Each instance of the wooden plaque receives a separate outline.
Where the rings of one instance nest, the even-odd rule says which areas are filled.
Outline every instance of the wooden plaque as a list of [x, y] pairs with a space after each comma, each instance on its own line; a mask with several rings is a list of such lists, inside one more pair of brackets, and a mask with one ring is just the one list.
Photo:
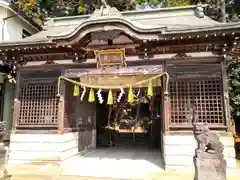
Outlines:
[[111, 66], [126, 66], [125, 51], [125, 49], [111, 49], [107, 50], [98, 50], [94, 51], [97, 63], [97, 68], [99, 68]]

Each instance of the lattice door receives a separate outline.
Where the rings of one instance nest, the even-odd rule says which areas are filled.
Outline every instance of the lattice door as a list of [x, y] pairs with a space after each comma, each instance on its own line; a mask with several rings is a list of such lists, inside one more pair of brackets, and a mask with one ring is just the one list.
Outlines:
[[170, 125], [174, 125], [188, 125], [193, 123], [189, 119], [191, 108], [195, 106], [197, 118], [197, 122], [208, 123], [217, 127], [220, 125], [224, 125], [223, 108], [222, 98], [221, 93], [221, 84], [220, 79], [208, 79], [204, 80], [190, 79], [182, 79], [180, 80], [171, 80], [170, 83], [171, 112]]
[[17, 121], [18, 127], [57, 127], [58, 121], [58, 98], [56, 97], [57, 91], [57, 85], [52, 83], [50, 83], [45, 84], [22, 84], [20, 91], [19, 97], [20, 103], [20, 108], [19, 117]]

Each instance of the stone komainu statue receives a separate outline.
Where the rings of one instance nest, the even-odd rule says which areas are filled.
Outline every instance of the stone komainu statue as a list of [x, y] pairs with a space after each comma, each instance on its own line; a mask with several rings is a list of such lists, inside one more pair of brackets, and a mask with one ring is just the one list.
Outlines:
[[223, 154], [224, 146], [222, 142], [220, 141], [219, 137], [215, 132], [211, 132], [207, 125], [205, 123], [204, 125], [198, 124], [194, 124], [195, 126], [194, 133], [199, 146], [196, 150], [196, 154], [194, 158], [195, 171], [195, 175], [194, 180], [226, 180], [226, 168], [227, 166], [226, 161]]
[[195, 130], [196, 138], [198, 142], [199, 146], [199, 149], [203, 152], [213, 153], [218, 154], [222, 154], [224, 149], [224, 145], [223, 144], [220, 140], [218, 135], [215, 133], [210, 131], [210, 130], [206, 124], [205, 125], [201, 125], [197, 124], [195, 126]]

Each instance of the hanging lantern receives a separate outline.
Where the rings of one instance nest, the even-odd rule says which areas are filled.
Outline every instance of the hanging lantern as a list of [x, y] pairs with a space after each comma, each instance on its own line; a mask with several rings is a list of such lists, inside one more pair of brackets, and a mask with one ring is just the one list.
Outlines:
[[129, 103], [133, 103], [134, 101], [134, 96], [132, 87], [129, 88], [128, 97], [128, 101]]
[[107, 103], [108, 105], [112, 105], [113, 103], [113, 97], [112, 90], [110, 89], [108, 94], [108, 98]]
[[153, 91], [152, 82], [150, 81], [148, 85], [148, 90], [147, 95], [150, 97], [154, 96], [153, 95]]
[[89, 101], [90, 102], [94, 102], [95, 100], [95, 96], [93, 88], [91, 88], [89, 94], [88, 102]]
[[78, 85], [74, 85], [73, 96], [79, 96], [79, 86]]

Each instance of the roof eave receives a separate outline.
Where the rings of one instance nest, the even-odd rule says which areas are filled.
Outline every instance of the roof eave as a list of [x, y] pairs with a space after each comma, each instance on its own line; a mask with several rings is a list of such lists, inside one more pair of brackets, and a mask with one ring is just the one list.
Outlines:
[[209, 32], [223, 31], [227, 31], [230, 30], [228, 31], [235, 30], [240, 31], [240, 22], [236, 22], [238, 23], [231, 23], [221, 24], [213, 26], [206, 27], [202, 26], [198, 27], [193, 29], [193, 28], [178, 29], [167, 31], [165, 31], [165, 34], [173, 34], [190, 33], [195, 33], [202, 32], [200, 33]]
[[172, 35], [188, 33], [188, 35], [190, 35], [198, 33], [200, 34], [204, 33], [211, 34], [209, 33], [214, 33], [218, 34], [219, 32], [224, 33], [240, 33], [240, 23], [236, 23], [222, 24], [209, 27], [200, 27], [196, 29], [184, 29], [169, 31], [164, 27], [144, 28], [138, 27], [133, 24], [131, 26], [129, 21], [120, 21], [123, 19], [119, 18], [113, 18], [114, 22], [109, 20], [106, 22], [106, 19], [101, 21], [87, 21], [72, 32], [70, 34], [57, 36], [50, 36], [46, 37], [49, 39], [30, 41], [28, 41], [27, 38], [19, 41], [11, 42], [2, 42], [0, 43], [0, 47], [7, 46], [12, 46], [10, 47], [17, 46], [30, 46], [38, 44], [56, 44], [55, 41], [60, 40], [66, 40], [74, 36], [74, 33], [78, 32], [84, 27], [98, 23], [103, 23], [115, 22], [122, 23], [129, 27], [131, 30], [141, 34], [159, 34], [159, 38], [162, 34], [162, 36], [166, 35], [170, 36]]

